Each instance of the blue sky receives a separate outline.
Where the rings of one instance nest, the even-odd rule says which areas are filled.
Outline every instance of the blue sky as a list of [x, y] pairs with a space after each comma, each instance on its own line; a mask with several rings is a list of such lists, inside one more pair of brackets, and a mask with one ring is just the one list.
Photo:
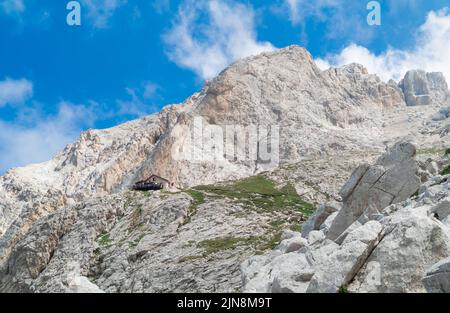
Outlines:
[[205, 79], [211, 78], [230, 63], [238, 58], [295, 44], [307, 47], [323, 68], [355, 62], [363, 64], [386, 80], [390, 78], [399, 79], [408, 68], [419, 67], [429, 70], [441, 70], [450, 78], [450, 67], [447, 55], [450, 55], [450, 11], [444, 8], [450, 5], [450, 0], [381, 0], [382, 26], [369, 26], [366, 21], [368, 0], [273, 0], [269, 1], [217, 0], [208, 1], [138, 0], [80, 0], [82, 26], [73, 27], [66, 25], [66, 0], [0, 0], [0, 174], [9, 168], [47, 160], [78, 136], [80, 131], [90, 128], [104, 128], [157, 111], [166, 104], [179, 103], [194, 92], [200, 90]]

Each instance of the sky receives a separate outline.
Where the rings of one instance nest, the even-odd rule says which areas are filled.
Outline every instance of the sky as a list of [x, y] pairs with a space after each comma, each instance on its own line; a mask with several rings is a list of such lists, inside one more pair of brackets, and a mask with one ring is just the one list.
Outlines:
[[68, 0], [0, 0], [0, 175], [11, 168], [48, 160], [79, 136], [79, 132], [92, 128], [106, 128], [159, 111], [164, 105], [180, 103], [193, 93], [201, 89], [204, 81], [212, 78], [237, 59], [294, 44], [302, 46], [309, 50], [322, 69], [356, 62], [362, 64], [385, 80], [393, 79], [398, 80], [410, 69], [420, 68], [430, 71], [441, 71], [450, 80], [450, 0], [380, 0], [381, 14], [381, 25], [367, 24], [368, 0], [209, 0], [80, 0], [81, 12], [81, 26], [69, 26], [66, 21]]

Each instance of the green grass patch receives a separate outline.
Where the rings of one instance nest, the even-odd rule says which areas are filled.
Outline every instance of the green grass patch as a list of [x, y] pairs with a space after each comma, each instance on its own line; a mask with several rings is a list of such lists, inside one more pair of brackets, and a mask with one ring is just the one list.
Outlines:
[[205, 198], [204, 194], [200, 191], [192, 189], [189, 189], [184, 191], [184, 192], [189, 194], [193, 199], [193, 201], [190, 206], [188, 210], [188, 215], [184, 221], [181, 226], [183, 226], [190, 222], [193, 216], [197, 213], [198, 207], [200, 205], [204, 203], [205, 203]]
[[449, 175], [450, 173], [450, 166], [447, 166], [441, 173], [441, 175]]
[[269, 223], [272, 228], [277, 229], [281, 229], [286, 223], [286, 221], [284, 220], [274, 220]]
[[219, 238], [207, 240], [202, 241], [198, 243], [198, 247], [205, 250], [203, 256], [205, 256], [222, 251], [236, 248], [237, 246], [244, 245], [251, 245], [257, 242], [258, 239], [255, 237], [249, 237], [245, 238], [241, 237], [222, 237], [224, 238]]
[[130, 249], [135, 248], [146, 235], [146, 233], [141, 233], [136, 239], [128, 241], [128, 245]]
[[292, 224], [289, 228], [291, 230], [297, 232], [302, 232], [302, 224], [300, 223], [296, 224]]
[[266, 242], [260, 245], [258, 248], [261, 251], [268, 250], [272, 250], [276, 248], [280, 243], [281, 242], [282, 232], [280, 231], [278, 231]]
[[205, 257], [222, 251], [235, 249], [240, 246], [244, 246], [250, 248], [254, 250], [256, 254], [262, 254], [268, 250], [272, 250], [278, 246], [281, 241], [282, 231], [270, 232], [267, 236], [237, 237], [228, 237], [218, 238], [207, 240], [202, 241], [197, 244], [198, 247], [204, 249], [203, 257]]
[[205, 197], [203, 193], [193, 189], [192, 189], [184, 191], [187, 193], [192, 197], [194, 201], [193, 205], [198, 206], [204, 203], [205, 201]]
[[[446, 149], [445, 149], [441, 148], [426, 148], [422, 149], [418, 149], [417, 151], [417, 155], [442, 155], [445, 153], [446, 153]], [[450, 150], [450, 149], [447, 149], [448, 150]]]
[[128, 244], [130, 249], [134, 248], [138, 245], [139, 241], [135, 240], [133, 241], [128, 241]]
[[110, 234], [108, 233], [104, 233], [100, 235], [97, 241], [98, 241], [99, 245], [105, 247], [103, 246], [108, 246], [113, 242], [110, 237]]
[[254, 207], [261, 212], [268, 212], [285, 211], [288, 209], [299, 211], [308, 217], [313, 213], [315, 209], [314, 205], [305, 201], [296, 193], [295, 188], [292, 184], [288, 184], [278, 190], [273, 181], [262, 175], [258, 175], [227, 184], [201, 186], [195, 187], [195, 190], [202, 191], [220, 197], [226, 197], [238, 201], [247, 206]]

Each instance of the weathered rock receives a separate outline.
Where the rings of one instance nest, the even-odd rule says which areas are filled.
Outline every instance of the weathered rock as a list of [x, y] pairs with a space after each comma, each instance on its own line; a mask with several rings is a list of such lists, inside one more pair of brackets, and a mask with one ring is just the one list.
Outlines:
[[450, 197], [446, 197], [446, 198], [442, 200], [436, 205], [431, 209], [431, 214], [437, 219], [447, 226], [450, 227]]
[[[398, 196], [393, 196], [387, 201], [382, 197], [365, 197], [352, 207], [359, 212], [351, 219], [352, 223], [345, 228], [334, 241], [322, 237], [328, 226], [324, 226], [322, 232], [314, 231], [309, 232], [310, 242], [295, 253], [305, 255], [307, 262], [302, 268], [296, 268], [295, 273], [307, 272], [313, 274], [308, 282], [303, 278], [300, 290], [304, 290], [306, 285], [306, 292], [337, 292], [342, 288], [355, 292], [424, 292], [426, 288], [431, 291], [441, 291], [447, 289], [448, 275], [442, 262], [431, 270], [427, 270], [435, 263], [449, 256], [450, 250], [450, 231], [448, 223], [450, 183], [443, 177], [438, 175], [424, 187], [419, 195], [403, 201], [391, 201]], [[416, 149], [409, 144], [397, 144], [378, 160], [374, 166], [363, 166], [358, 168], [343, 189], [342, 195], [344, 200], [343, 208], [328, 217], [333, 225], [343, 210], [348, 209], [347, 205], [359, 197], [358, 193], [369, 194], [371, 188], [361, 188], [361, 182], [371, 181], [373, 185], [382, 182], [401, 197], [405, 197], [419, 186], [419, 180], [415, 174], [417, 167], [413, 158]], [[255, 283], [265, 286], [268, 291], [273, 291], [274, 277], [270, 274], [273, 269], [280, 265], [274, 255], [267, 255], [263, 270], [259, 272], [255, 267], [256, 279], [247, 281], [249, 286]], [[285, 268], [281, 275], [284, 286], [294, 285], [295, 275], [291, 275], [289, 270]], [[406, 194], [398, 185], [404, 186], [411, 183]], [[381, 173], [381, 167], [384, 173], [373, 180], [374, 173]], [[401, 185], [399, 177], [410, 178]], [[365, 206], [370, 202], [374, 206]], [[248, 286], [244, 283], [244, 292]], [[438, 158], [436, 164], [441, 162]]]
[[432, 120], [435, 121], [441, 121], [446, 119], [450, 117], [450, 107], [443, 107], [445, 108], [441, 108], [437, 113], [432, 116]]
[[371, 221], [356, 229], [348, 235], [340, 247], [333, 252], [328, 258], [322, 260], [315, 266], [316, 270], [308, 287], [307, 292], [314, 293], [337, 293], [341, 287], [345, 286], [354, 278], [378, 242], [382, 229], [381, 223], [375, 221]]
[[325, 240], [326, 236], [325, 235], [322, 231], [311, 231], [308, 236], [308, 243], [309, 245], [313, 245], [317, 243], [319, 243]]
[[272, 282], [270, 291], [274, 293], [301, 293], [305, 292], [309, 284], [310, 279], [314, 274], [314, 269], [310, 267], [304, 254], [294, 253], [279, 256], [274, 261], [274, 265], [270, 274]]
[[330, 228], [334, 220], [338, 214], [338, 212], [334, 212], [324, 221], [320, 227], [320, 230], [326, 235]]
[[302, 226], [302, 236], [307, 239], [310, 232], [316, 230], [320, 230], [321, 225], [325, 222], [330, 215], [336, 212], [340, 209], [340, 205], [337, 203], [332, 203], [326, 204], [320, 206], [316, 211]]
[[283, 240], [280, 244], [278, 248], [282, 253], [287, 253], [294, 252], [299, 250], [308, 244], [308, 241], [300, 236], [297, 235], [288, 239]]
[[385, 226], [386, 234], [373, 251], [367, 263], [377, 264], [380, 270], [378, 274], [378, 283], [375, 285], [371, 283], [367, 284], [368, 278], [371, 274], [371, 269], [363, 269], [355, 278], [349, 289], [355, 292], [424, 292], [425, 290], [422, 284], [422, 279], [426, 270], [433, 264], [449, 255], [449, 242], [448, 229], [429, 215], [430, 206], [420, 206], [416, 207], [408, 206], [385, 218], [382, 222]]
[[338, 238], [352, 223], [359, 219], [365, 210], [379, 211], [391, 204], [400, 202], [405, 200], [415, 193], [420, 188], [420, 180], [417, 175], [418, 167], [414, 159], [416, 153], [416, 149], [412, 144], [406, 143], [397, 143], [392, 147], [382, 156], [378, 160], [374, 166], [364, 165], [355, 170], [348, 182], [343, 187], [341, 194], [344, 201], [343, 206], [334, 220], [327, 234], [327, 238], [334, 239]]
[[429, 73], [419, 70], [412, 70], [407, 72], [403, 80], [398, 84], [404, 93], [406, 102], [408, 106], [427, 105], [432, 103], [445, 104], [450, 98], [448, 87], [443, 74], [441, 73]]
[[450, 257], [435, 264], [429, 269], [427, 270], [426, 275], [423, 280], [424, 285], [427, 291], [431, 293], [450, 293]]

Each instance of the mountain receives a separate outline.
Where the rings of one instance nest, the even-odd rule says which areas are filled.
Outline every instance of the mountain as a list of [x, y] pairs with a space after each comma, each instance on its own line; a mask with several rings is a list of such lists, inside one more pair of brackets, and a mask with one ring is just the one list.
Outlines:
[[[240, 279], [240, 263], [257, 254], [264, 254], [277, 246], [287, 228], [297, 230], [319, 204], [330, 201], [341, 207], [345, 199], [338, 193], [356, 166], [366, 162], [373, 162], [386, 148], [399, 141], [414, 142], [420, 158], [433, 158], [448, 146], [448, 126], [446, 105], [450, 105], [450, 94], [442, 74], [411, 70], [399, 84], [390, 80], [387, 84], [358, 64], [321, 71], [305, 48], [291, 47], [241, 60], [231, 65], [182, 104], [166, 106], [160, 113], [104, 130], [89, 130], [48, 162], [10, 170], [0, 180], [0, 291], [99, 291], [114, 292], [239, 291], [243, 286]], [[174, 184], [170, 190], [145, 193], [130, 191], [132, 184], [155, 173]], [[433, 175], [426, 167], [417, 172], [421, 184], [431, 179]]]

